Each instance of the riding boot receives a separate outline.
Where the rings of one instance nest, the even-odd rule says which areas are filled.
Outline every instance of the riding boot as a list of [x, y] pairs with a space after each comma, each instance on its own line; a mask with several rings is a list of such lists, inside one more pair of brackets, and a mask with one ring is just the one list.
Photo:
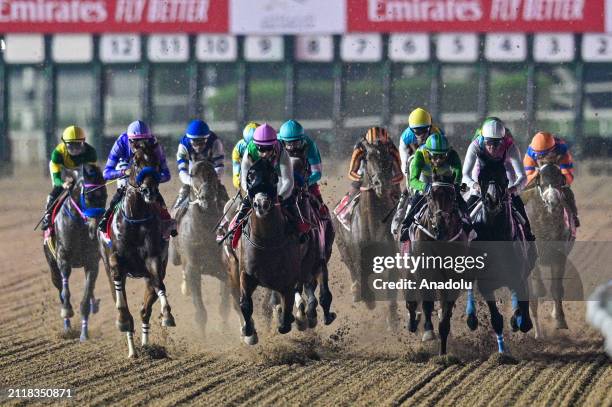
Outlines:
[[172, 209], [176, 209], [180, 208], [187, 199], [188, 199], [190, 191], [190, 185], [186, 184], [183, 184], [180, 189]]
[[460, 187], [456, 185], [455, 191], [456, 189], [456, 200], [457, 206], [459, 210], [463, 224], [463, 229], [468, 237], [473, 229], [470, 217], [467, 203], [464, 199], [460, 192]]
[[404, 219], [406, 207], [408, 202], [409, 192], [406, 188], [401, 194], [397, 205], [396, 210], [391, 223], [391, 233], [395, 236], [402, 221]]
[[243, 227], [242, 226], [243, 219], [247, 216], [252, 207], [251, 200], [250, 196], [247, 194], [242, 200], [241, 205], [234, 218], [230, 223], [230, 227], [231, 233], [229, 234], [229, 238], [232, 243], [232, 247], [235, 248], [242, 232]]
[[104, 213], [102, 217], [98, 226], [98, 230], [105, 232], [107, 227], [107, 223], [116, 206], [120, 202], [123, 197], [125, 193], [125, 188], [118, 188], [111, 201], [108, 207]]
[[334, 211], [340, 222], [346, 225], [346, 224], [350, 223], [351, 210], [348, 208], [356, 197], [360, 190], [362, 183], [361, 181], [352, 181], [350, 190], [346, 194]]
[[59, 197], [63, 190], [63, 186], [55, 186], [50, 193], [47, 198], [46, 204], [45, 215], [41, 226], [41, 230], [45, 231], [49, 228], [52, 214], [52, 208], [56, 202], [57, 198]]
[[424, 205], [426, 201], [424, 196], [419, 192], [414, 194], [410, 203], [410, 208], [403, 221], [402, 222], [400, 232], [400, 241], [405, 241], [409, 240], [409, 230], [411, 226], [415, 220], [416, 215]]
[[580, 222], [578, 216], [578, 212], [574, 193], [573, 192], [569, 186], [566, 187], [561, 189], [562, 192], [568, 205], [569, 206], [574, 218], [574, 222], [576, 228], [580, 226]]

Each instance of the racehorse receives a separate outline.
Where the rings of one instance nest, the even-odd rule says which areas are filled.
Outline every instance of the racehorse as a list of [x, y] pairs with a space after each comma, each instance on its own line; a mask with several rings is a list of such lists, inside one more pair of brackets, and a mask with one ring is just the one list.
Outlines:
[[[302, 270], [311, 272], [312, 280], [304, 284], [299, 284], [296, 290], [295, 301], [298, 311], [296, 316], [298, 329], [302, 330], [307, 327], [314, 328], [317, 324], [317, 314], [316, 309], [318, 302], [315, 296], [315, 291], [318, 284], [320, 288], [319, 297], [324, 313], [324, 325], [330, 325], [336, 318], [336, 314], [330, 311], [333, 296], [328, 284], [329, 274], [327, 265], [331, 257], [332, 250], [335, 233], [331, 221], [327, 218], [323, 218], [322, 212], [327, 212], [320, 201], [309, 193], [306, 181], [308, 175], [304, 161], [301, 157], [291, 157], [296, 187], [296, 203], [299, 209], [300, 216], [311, 225], [306, 241], [300, 245], [301, 255], [301, 266]], [[305, 304], [302, 294], [302, 290], [306, 295], [307, 299]]]
[[[170, 248], [170, 257], [175, 265], [183, 264], [184, 270], [183, 293], [189, 292], [195, 308], [195, 318], [200, 328], [204, 331], [207, 317], [202, 297], [201, 280], [202, 275], [209, 275], [217, 278], [225, 285], [227, 278], [221, 259], [221, 251], [216, 243], [214, 231], [217, 221], [221, 216], [225, 202], [219, 201], [219, 189], [224, 187], [220, 183], [212, 163], [208, 159], [194, 162], [190, 170], [191, 184], [189, 200], [184, 207], [179, 208], [175, 216], [178, 227], [178, 236], [174, 238]], [[222, 302], [221, 310], [225, 311], [228, 307], [228, 290], [222, 290]]]
[[99, 245], [114, 299], [118, 310], [116, 324], [120, 332], [126, 332], [128, 344], [128, 357], [135, 357], [134, 338], [134, 321], [129, 311], [125, 286], [127, 277], [144, 278], [146, 285], [143, 305], [140, 311], [142, 322], [142, 346], [148, 345], [152, 307], [159, 296], [161, 304], [162, 318], [162, 326], [173, 327], [175, 323], [166, 295], [166, 289], [163, 281], [166, 273], [168, 244], [162, 237], [162, 222], [159, 215], [160, 211], [157, 195], [160, 178], [158, 161], [151, 148], [147, 147], [135, 151], [129, 170], [129, 178], [124, 195], [109, 225], [109, 243], [102, 237]]
[[287, 218], [281, 209], [277, 192], [278, 177], [274, 168], [267, 160], [261, 159], [254, 163], [246, 175], [248, 192], [252, 199], [252, 208], [247, 216], [248, 221], [243, 228], [238, 250], [239, 254], [240, 282], [240, 306], [243, 318], [241, 334], [246, 344], [253, 345], [257, 343], [258, 337], [252, 317], [253, 305], [252, 295], [257, 286], [262, 286], [277, 292], [281, 298], [281, 310], [278, 314], [278, 333], [285, 334], [290, 332], [292, 323], [295, 319], [292, 313], [296, 285], [300, 282], [305, 283], [310, 281], [310, 270], [301, 270], [299, 239], [289, 230]]
[[[485, 299], [489, 308], [492, 327], [497, 335], [498, 351], [502, 354], [505, 350], [503, 334], [503, 317], [497, 308], [494, 293], [497, 288], [508, 287], [512, 292], [513, 314], [511, 318], [512, 329], [527, 332], [533, 327], [529, 314], [528, 287], [529, 266], [527, 254], [528, 250], [523, 231], [511, 205], [511, 198], [507, 188], [509, 183], [503, 162], [480, 155], [479, 160], [480, 170], [478, 180], [481, 193], [479, 202], [472, 212], [473, 224], [478, 236], [476, 240], [478, 247], [485, 250], [486, 256], [485, 266], [479, 273], [482, 277], [477, 279], [478, 289]], [[471, 289], [468, 293], [467, 320], [470, 329], [476, 329], [477, 323], [473, 294]]]
[[[363, 182], [360, 190], [359, 201], [352, 217], [349, 231], [336, 217], [333, 217], [334, 227], [338, 235], [336, 240], [342, 261], [349, 270], [352, 282], [353, 302], [365, 301], [366, 306], [370, 309], [375, 308], [374, 295], [367, 282], [367, 278], [372, 275], [372, 259], [376, 256], [395, 256], [397, 252], [396, 245], [383, 220], [395, 205], [400, 192], [398, 184], [392, 182], [394, 175], [393, 158], [388, 144], [380, 143], [375, 144], [363, 143], [365, 150], [363, 168]], [[389, 306], [386, 320], [388, 328], [393, 330], [398, 327], [397, 310], [397, 303], [394, 297], [389, 299]]]
[[[410, 252], [426, 257], [445, 259], [449, 256], [456, 258], [467, 256], [467, 237], [464, 231], [462, 219], [456, 204], [455, 187], [452, 182], [447, 182], [444, 178], [438, 179], [435, 175], [429, 191], [420, 199], [426, 199], [426, 204], [416, 217], [410, 229]], [[434, 340], [433, 325], [431, 318], [437, 293], [437, 297], [441, 305], [441, 318], [439, 322], [440, 345], [439, 354], [444, 355], [447, 351], [447, 339], [449, 334], [453, 307], [461, 291], [454, 289], [444, 289], [434, 290], [429, 288], [417, 290], [422, 300], [422, 306], [425, 318], [424, 327], [423, 341]], [[419, 288], [422, 282], [428, 283], [437, 282], [442, 283], [459, 279], [471, 280], [471, 276], [465, 270], [458, 273], [455, 269], [443, 267], [442, 263], [437, 264], [434, 260], [432, 266], [422, 267], [413, 274]], [[417, 301], [413, 298], [407, 297], [406, 303], [409, 313], [409, 320], [408, 327], [411, 332], [415, 332], [419, 321], [416, 313]], [[403, 252], [408, 245], [402, 245]]]
[[99, 219], [103, 214], [107, 196], [106, 186], [101, 171], [96, 165], [84, 164], [76, 171], [65, 170], [73, 181], [64, 200], [55, 205], [52, 218], [54, 235], [43, 242], [43, 249], [50, 269], [53, 284], [59, 291], [59, 296], [61, 304], [61, 315], [64, 320], [64, 329], [67, 333], [71, 328], [70, 318], [75, 315], [70, 301], [71, 295], [69, 287], [69, 279], [73, 268], [83, 267], [86, 277], [83, 297], [80, 304], [81, 322], [80, 340], [85, 341], [89, 338], [88, 329], [88, 321], [90, 312], [97, 313], [99, 308], [99, 301], [94, 298], [94, 290], [99, 268], [100, 256], [97, 247], [97, 235], [96, 230]]
[[[562, 192], [562, 188], [567, 188], [564, 177], [559, 166], [553, 162], [544, 162], [539, 166], [534, 188], [528, 189], [523, 193], [526, 203], [526, 208], [535, 235], [539, 255], [537, 264], [532, 272], [532, 294], [536, 297], [544, 297], [546, 289], [542, 281], [541, 270], [542, 266], [550, 267], [551, 277], [550, 292], [554, 301], [552, 315], [557, 329], [568, 329], [563, 309], [562, 300], [564, 296], [563, 280], [565, 275], [567, 258], [573, 247], [575, 240], [575, 230], [574, 219]], [[542, 336], [541, 328], [537, 317], [538, 305], [538, 299], [530, 303], [534, 321], [536, 338]]]

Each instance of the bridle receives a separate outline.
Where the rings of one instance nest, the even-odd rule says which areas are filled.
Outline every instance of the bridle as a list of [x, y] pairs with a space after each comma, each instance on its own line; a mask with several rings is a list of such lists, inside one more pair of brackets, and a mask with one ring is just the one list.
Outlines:
[[[433, 240], [437, 241], [442, 240], [437, 238], [435, 234], [415, 219], [414, 222], [417, 228], [419, 229]], [[428, 219], [431, 223], [434, 218], [440, 214], [446, 219], [450, 218], [450, 213], [447, 213], [441, 210], [438, 210], [432, 213], [428, 209], [426, 212], [428, 215]], [[451, 188], [452, 188], [454, 192], [455, 187], [454, 184], [445, 182], [436, 181], [431, 184], [431, 188]], [[457, 233], [451, 238], [443, 241], [452, 242], [457, 240], [462, 236], [463, 229], [460, 227]], [[431, 196], [431, 189], [429, 190], [429, 196]], [[453, 212], [457, 212], [454, 209]]]

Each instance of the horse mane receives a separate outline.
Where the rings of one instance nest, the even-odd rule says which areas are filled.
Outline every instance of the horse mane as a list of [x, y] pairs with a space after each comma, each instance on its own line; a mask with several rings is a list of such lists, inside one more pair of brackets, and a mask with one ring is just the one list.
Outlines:
[[269, 195], [276, 195], [276, 186], [278, 182], [278, 176], [273, 165], [268, 160], [258, 159], [247, 172], [247, 189], [251, 195], [258, 192], [263, 192]]
[[479, 162], [479, 173], [478, 180], [479, 184], [487, 183], [492, 180], [497, 184], [505, 188], [509, 183], [504, 162], [505, 161], [490, 158], [481, 153], [477, 155]]
[[214, 165], [211, 161], [207, 159], [193, 161], [190, 172], [192, 176], [194, 175], [198, 175], [202, 173], [202, 177], [206, 179], [209, 174], [214, 174], [216, 178], [216, 173], [214, 169]]

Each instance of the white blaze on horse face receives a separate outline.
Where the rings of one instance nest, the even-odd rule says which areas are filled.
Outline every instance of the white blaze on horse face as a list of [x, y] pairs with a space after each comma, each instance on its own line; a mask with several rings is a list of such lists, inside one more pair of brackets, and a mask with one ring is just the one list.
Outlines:
[[542, 198], [547, 210], [551, 214], [554, 208], [558, 206], [560, 202], [560, 192], [556, 189], [549, 185], [542, 193]]
[[269, 212], [272, 207], [272, 202], [270, 198], [265, 194], [261, 193], [257, 193], [253, 201], [253, 207], [255, 211], [256, 216], [259, 218], [266, 216]]

